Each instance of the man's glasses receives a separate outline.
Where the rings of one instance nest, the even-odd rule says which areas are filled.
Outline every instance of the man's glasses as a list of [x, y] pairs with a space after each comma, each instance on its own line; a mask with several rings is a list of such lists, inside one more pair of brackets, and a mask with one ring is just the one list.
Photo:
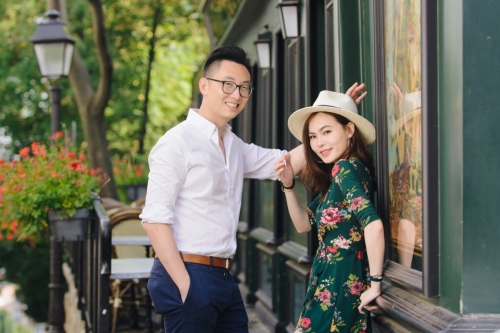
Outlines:
[[239, 88], [239, 92], [242, 97], [247, 98], [250, 96], [253, 90], [253, 87], [249, 85], [245, 84], [241, 85], [237, 85], [235, 82], [229, 81], [223, 81], [210, 78], [205, 78], [208, 80], [219, 82], [222, 84], [222, 91], [227, 94], [231, 94], [238, 88]]

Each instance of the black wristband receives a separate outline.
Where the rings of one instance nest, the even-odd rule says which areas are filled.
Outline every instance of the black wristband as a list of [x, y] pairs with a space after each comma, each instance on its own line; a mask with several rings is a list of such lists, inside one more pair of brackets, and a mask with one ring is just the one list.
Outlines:
[[294, 188], [295, 184], [295, 180], [293, 177], [292, 181], [292, 185], [289, 187], [284, 186], [284, 185], [280, 180], [282, 190], [285, 189], [290, 190]]
[[369, 276], [370, 281], [375, 282], [381, 282], [383, 279], [382, 275], [372, 275], [374, 276]]

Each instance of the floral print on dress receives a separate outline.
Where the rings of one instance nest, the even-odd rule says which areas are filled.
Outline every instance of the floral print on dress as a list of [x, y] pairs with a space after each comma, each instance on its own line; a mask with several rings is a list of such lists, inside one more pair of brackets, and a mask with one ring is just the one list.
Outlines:
[[319, 245], [313, 263], [303, 309], [296, 327], [297, 331], [305, 333], [321, 333], [325, 332], [348, 333], [371, 333], [371, 326], [369, 314], [360, 314], [356, 307], [360, 302], [359, 296], [369, 288], [369, 274], [364, 235], [364, 228], [371, 222], [379, 219], [372, 203], [372, 182], [365, 166], [357, 159], [338, 161], [332, 168], [332, 182], [327, 194], [318, 196], [308, 207], [310, 223], [317, 229]]

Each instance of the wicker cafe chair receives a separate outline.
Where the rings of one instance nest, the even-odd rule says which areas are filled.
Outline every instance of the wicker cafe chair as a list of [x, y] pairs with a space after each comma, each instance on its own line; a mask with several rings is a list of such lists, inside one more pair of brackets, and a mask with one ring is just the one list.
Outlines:
[[130, 206], [134, 208], [140, 208], [140, 209], [144, 208], [145, 204], [146, 197], [145, 199], [145, 197], [141, 197], [143, 198], [140, 198], [131, 203]]
[[118, 208], [116, 207], [123, 208], [128, 206], [124, 203], [115, 199], [108, 197], [102, 197], [101, 200], [103, 206], [106, 211], [107, 211], [111, 210], [109, 209]]
[[[116, 333], [117, 322], [119, 310], [123, 305], [132, 305], [131, 312], [132, 326], [137, 326], [137, 305], [146, 305], [147, 323], [151, 331], [151, 301], [145, 286], [147, 280], [153, 263], [153, 259], [149, 252], [150, 247], [141, 245], [114, 245], [112, 252], [112, 266], [110, 279], [113, 310], [112, 313], [112, 333]], [[142, 227], [139, 217], [142, 209], [133, 208], [126, 206], [121, 209], [114, 209], [109, 211], [108, 215], [110, 219], [112, 227], [112, 238], [118, 236], [148, 236]], [[139, 298], [145, 299], [142, 301], [138, 301]]]

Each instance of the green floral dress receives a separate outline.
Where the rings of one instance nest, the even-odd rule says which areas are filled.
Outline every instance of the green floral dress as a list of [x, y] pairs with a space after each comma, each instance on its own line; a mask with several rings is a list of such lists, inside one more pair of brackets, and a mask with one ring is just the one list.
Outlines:
[[299, 332], [316, 333], [335, 332], [358, 333], [366, 333], [371, 332], [371, 324], [368, 313], [360, 314], [357, 308], [360, 303], [360, 294], [370, 287], [367, 256], [363, 230], [369, 223], [380, 219], [371, 202], [373, 195], [372, 182], [368, 171], [362, 162], [355, 158], [348, 160], [341, 160], [335, 164], [332, 170], [333, 181], [325, 198], [317, 197], [310, 205], [308, 209], [311, 224], [315, 225], [318, 231], [319, 245], [312, 265], [312, 269], [303, 309], [296, 328]]

